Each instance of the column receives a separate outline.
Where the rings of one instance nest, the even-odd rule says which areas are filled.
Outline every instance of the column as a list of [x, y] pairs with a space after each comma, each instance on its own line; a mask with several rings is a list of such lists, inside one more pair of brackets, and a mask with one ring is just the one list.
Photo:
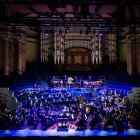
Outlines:
[[133, 73], [133, 59], [132, 52], [133, 54], [132, 45], [132, 40], [131, 42], [129, 41], [128, 40], [127, 49], [127, 67], [128, 75], [132, 75]]
[[56, 58], [57, 60], [56, 55], [56, 41], [57, 35], [55, 31], [54, 36], [54, 64], [56, 64]]
[[2, 68], [2, 40], [0, 38], [0, 71]]
[[137, 36], [136, 34], [134, 38], [133, 36], [132, 43], [132, 50], [133, 48], [132, 53], [132, 55], [133, 59], [132, 57], [133, 63], [133, 71], [135, 72], [137, 68], [137, 53], [135, 53], [139, 50], [135, 48], [137, 48], [137, 42], [136, 44], [137, 40]]
[[94, 53], [95, 49], [95, 45], [94, 38], [95, 37], [94, 34], [91, 38], [91, 62], [93, 66], [95, 62], [95, 51]]
[[41, 32], [40, 35], [40, 61], [42, 64], [43, 60], [42, 62], [43, 58], [43, 32]]
[[140, 76], [140, 60], [139, 62], [140, 58], [140, 44], [139, 35], [136, 43], [136, 70], [139, 74]]
[[116, 34], [114, 34], [113, 42], [114, 50], [114, 63], [116, 63]]
[[59, 66], [60, 62], [60, 51], [61, 39], [61, 35], [59, 33], [56, 40], [57, 42], [56, 49], [56, 53], [57, 63]]
[[102, 35], [99, 34], [99, 64], [102, 64], [102, 56], [101, 47], [101, 43]]
[[22, 68], [23, 72], [25, 72], [26, 68], [26, 38], [24, 38], [22, 45], [23, 48], [21, 49], [23, 49], [22, 54], [22, 65], [23, 63]]
[[99, 56], [99, 41], [98, 43], [99, 37], [99, 33], [96, 33], [95, 36], [95, 57], [96, 65], [100, 62], [98, 61], [99, 59], [98, 60]]
[[10, 70], [8, 70], [12, 73], [14, 70], [14, 55], [15, 57], [14, 52], [15, 51], [14, 46], [15, 45], [14, 42], [13, 37], [12, 37], [9, 42], [9, 59], [10, 57], [9, 64]]
[[10, 71], [8, 70], [10, 70], [9, 63], [9, 59], [10, 61], [9, 56], [9, 40], [10, 34], [4, 34], [3, 37], [3, 44], [2, 48], [3, 52], [3, 74], [8, 76]]
[[65, 59], [64, 52], [64, 46], [65, 44], [64, 39], [64, 35], [63, 33], [61, 40], [61, 64], [64, 64], [64, 57]]
[[43, 36], [42, 41], [43, 41], [42, 48], [42, 62], [45, 63], [45, 32], [43, 32]]
[[112, 34], [110, 34], [108, 35], [109, 45], [109, 63], [112, 63]]
[[49, 34], [48, 37], [45, 37], [45, 45], [44, 43], [45, 51], [45, 63], [48, 63], [48, 49], [50, 45], [49, 46], [50, 42], [49, 36], [50, 36]]
[[22, 75], [23, 71], [23, 45], [22, 40], [23, 42], [22, 37], [23, 36], [19, 35], [17, 36], [16, 37], [18, 46], [17, 44], [17, 71], [19, 75]]

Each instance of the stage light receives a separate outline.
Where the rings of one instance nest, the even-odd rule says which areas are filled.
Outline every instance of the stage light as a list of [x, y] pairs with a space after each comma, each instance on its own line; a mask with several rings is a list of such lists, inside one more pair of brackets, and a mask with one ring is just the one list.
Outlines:
[[46, 30], [45, 35], [48, 36], [48, 31], [47, 32]]
[[130, 29], [134, 32], [136, 29], [136, 20], [134, 19], [133, 18], [130, 22]]
[[66, 26], [65, 34], [67, 34], [69, 30], [68, 26], [67, 28]]
[[101, 37], [103, 35], [101, 31], [99, 34]]
[[57, 125], [60, 127], [63, 125], [60, 123]]
[[66, 29], [67, 33], [69, 30], [68, 26]]
[[136, 29], [136, 25], [135, 24], [131, 24], [130, 27], [132, 31], [135, 31]]
[[65, 124], [64, 122], [63, 126], [67, 125]]
[[59, 34], [62, 34], [62, 30], [59, 30]]

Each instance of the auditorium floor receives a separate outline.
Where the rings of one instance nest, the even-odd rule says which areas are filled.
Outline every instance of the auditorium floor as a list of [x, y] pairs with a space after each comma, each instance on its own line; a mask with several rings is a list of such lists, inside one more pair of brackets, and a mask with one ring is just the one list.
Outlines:
[[0, 137], [5, 137], [9, 136], [16, 137], [14, 136], [19, 137], [36, 136], [44, 137], [49, 136], [63, 136], [61, 137], [70, 136], [83, 136], [81, 137], [90, 136], [140, 136], [140, 130], [132, 129], [128, 129], [128, 131], [127, 132], [119, 133], [119, 135], [116, 131], [108, 130], [103, 130], [99, 129], [89, 130], [90, 129], [85, 130], [81, 130], [77, 131], [78, 130], [69, 129], [68, 131], [64, 130], [58, 131], [57, 129], [51, 130], [45, 130], [47, 131], [39, 130], [33, 130], [25, 129], [23, 130], [0, 130]]

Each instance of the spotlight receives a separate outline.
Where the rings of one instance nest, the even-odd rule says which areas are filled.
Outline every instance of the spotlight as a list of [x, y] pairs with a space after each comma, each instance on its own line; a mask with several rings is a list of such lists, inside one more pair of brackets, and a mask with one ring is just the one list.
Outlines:
[[62, 34], [62, 30], [59, 30], [59, 34]]
[[47, 32], [46, 30], [45, 35], [48, 36], [48, 31]]
[[101, 37], [103, 35], [101, 31], [99, 34]]
[[130, 29], [134, 32], [136, 29], [136, 20], [134, 19], [133, 18], [130, 22]]
[[136, 29], [136, 25], [135, 24], [131, 24], [130, 27], [132, 31], [135, 31]]
[[67, 33], [69, 30], [68, 26], [66, 29]]
[[63, 125], [60, 123], [59, 122], [58, 127], [61, 127]]

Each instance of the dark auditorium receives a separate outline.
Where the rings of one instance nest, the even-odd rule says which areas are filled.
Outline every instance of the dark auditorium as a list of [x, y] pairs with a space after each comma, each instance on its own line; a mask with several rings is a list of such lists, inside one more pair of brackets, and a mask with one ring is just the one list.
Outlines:
[[96, 139], [115, 138], [130, 139], [135, 138], [140, 136], [140, 0], [46, 0], [0, 0], [0, 139], [16, 138], [38, 139], [58, 139], [69, 138], [70, 140], [74, 138], [87, 139], [85, 138]]

